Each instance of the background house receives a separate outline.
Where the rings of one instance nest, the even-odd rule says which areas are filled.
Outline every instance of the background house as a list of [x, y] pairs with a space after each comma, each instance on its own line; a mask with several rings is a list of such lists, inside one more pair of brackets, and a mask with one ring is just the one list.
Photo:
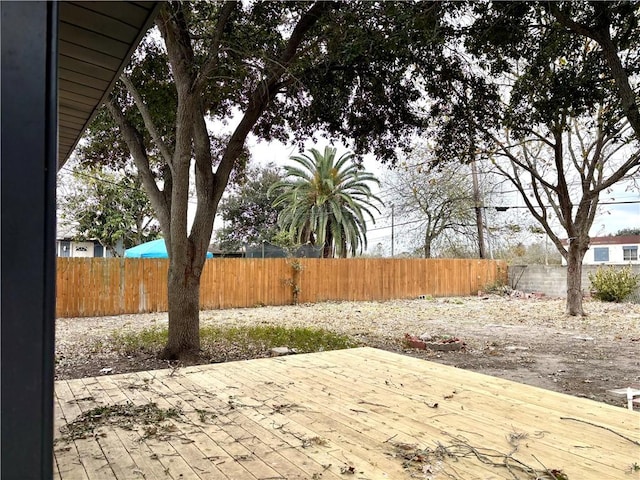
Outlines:
[[[640, 264], [640, 258], [639, 254], [640, 246], [640, 235], [624, 235], [620, 236], [591, 237], [590, 241], [590, 246], [584, 257], [583, 265], [593, 265], [608, 264], [606, 265]], [[563, 266], [567, 264], [563, 257], [562, 262]], [[567, 244], [565, 239], [562, 244]]]
[[[83, 241], [75, 240], [76, 236], [72, 228], [62, 225], [58, 221], [56, 244], [56, 257], [78, 257], [82, 258], [97, 257], [114, 257], [113, 253], [102, 245], [99, 240], [89, 239]], [[123, 256], [125, 250], [121, 239], [115, 247], [118, 256]]]
[[[56, 256], [61, 257], [114, 257], [111, 251], [105, 248], [98, 240], [76, 241], [70, 238], [58, 238], [56, 241]], [[120, 242], [119, 248], [121, 257], [124, 251]], [[117, 246], [115, 250], [119, 250]]]

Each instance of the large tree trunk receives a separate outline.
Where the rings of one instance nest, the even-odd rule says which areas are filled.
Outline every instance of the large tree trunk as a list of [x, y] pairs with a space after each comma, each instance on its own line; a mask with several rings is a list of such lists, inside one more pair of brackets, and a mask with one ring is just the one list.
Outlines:
[[425, 235], [424, 254], [424, 258], [427, 259], [431, 258], [431, 239], [429, 234]]
[[[158, 15], [156, 22], [164, 42], [178, 98], [173, 145], [173, 150], [161, 135], [143, 98], [129, 79], [122, 77], [123, 82], [137, 106], [147, 130], [166, 165], [163, 169], [163, 191], [158, 187], [141, 134], [127, 119], [121, 106], [113, 99], [107, 105], [113, 117], [120, 127], [160, 223], [170, 255], [170, 264], [168, 277], [169, 341], [160, 356], [165, 359], [189, 358], [200, 351], [199, 326], [199, 304], [200, 278], [218, 204], [241, 154], [247, 137], [271, 101], [282, 89], [281, 79], [296, 58], [307, 34], [324, 14], [334, 8], [333, 2], [316, 2], [304, 13], [295, 26], [279, 57], [266, 69], [264, 78], [251, 90], [246, 92], [246, 110], [228, 141], [214, 174], [210, 137], [205, 120], [208, 115], [202, 96], [208, 84], [217, 72], [222, 34], [227, 27], [235, 7], [234, 2], [225, 2], [219, 15], [215, 35], [208, 46], [210, 54], [201, 65], [194, 51], [188, 23], [189, 15], [182, 2], [168, 2]], [[197, 208], [190, 234], [187, 230], [187, 220], [190, 168], [194, 159]]]
[[586, 252], [587, 248], [581, 247], [578, 241], [572, 241], [569, 246], [567, 258], [568, 267], [567, 270], [567, 289], [566, 314], [574, 316], [581, 316], [585, 315], [583, 308], [583, 294], [581, 285], [582, 275], [582, 264], [583, 258]]
[[199, 323], [199, 315], [200, 269], [194, 269], [187, 261], [184, 265], [172, 259], [169, 267], [168, 280], [169, 329], [168, 342], [161, 354], [160, 358], [168, 360], [176, 360], [189, 357], [198, 356], [200, 348]]

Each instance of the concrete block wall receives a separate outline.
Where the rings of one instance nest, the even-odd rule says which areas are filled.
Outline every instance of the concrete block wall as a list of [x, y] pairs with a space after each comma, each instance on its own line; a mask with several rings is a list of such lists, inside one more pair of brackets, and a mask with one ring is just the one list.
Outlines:
[[[509, 286], [514, 289], [522, 291], [526, 293], [540, 292], [550, 297], [566, 297], [566, 281], [567, 267], [558, 265], [551, 266], [539, 265], [511, 265], [508, 269]], [[599, 266], [595, 265], [583, 265], [582, 278], [582, 286], [585, 293], [589, 292], [590, 286], [588, 275], [596, 271]], [[632, 271], [636, 274], [640, 274], [640, 265], [631, 265]], [[640, 291], [634, 297], [640, 298]]]

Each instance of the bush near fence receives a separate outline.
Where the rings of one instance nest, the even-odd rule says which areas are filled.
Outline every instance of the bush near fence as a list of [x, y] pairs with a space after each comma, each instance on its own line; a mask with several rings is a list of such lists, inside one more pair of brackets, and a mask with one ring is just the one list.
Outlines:
[[[474, 294], [488, 285], [506, 281], [507, 267], [504, 261], [469, 259], [386, 259], [366, 258], [344, 259], [219, 259], [207, 259], [202, 275], [200, 298], [202, 309], [218, 309], [299, 303], [313, 303], [325, 301], [382, 301], [394, 299], [415, 298], [421, 295], [440, 296], [462, 296]], [[57, 258], [57, 317], [101, 316], [161, 311], [167, 311], [167, 276], [169, 261], [165, 259], [83, 258]]]

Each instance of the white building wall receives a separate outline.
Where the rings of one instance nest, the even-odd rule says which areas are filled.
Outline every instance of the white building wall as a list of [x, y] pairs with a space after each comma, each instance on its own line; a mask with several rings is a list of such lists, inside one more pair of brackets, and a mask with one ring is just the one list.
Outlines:
[[71, 252], [71, 257], [94, 257], [94, 246], [93, 242], [71, 242], [70, 246]]
[[[631, 243], [629, 244], [605, 244], [591, 245], [586, 253], [583, 261], [583, 265], [611, 265], [636, 264], [640, 264], [640, 244], [636, 243]], [[629, 247], [634, 245], [638, 250], [638, 258], [634, 261], [625, 261], [623, 257], [623, 247]], [[608, 261], [597, 261], [595, 255], [595, 250], [600, 248], [608, 248], [609, 257]], [[563, 257], [562, 262], [563, 266], [567, 264], [565, 259]]]

